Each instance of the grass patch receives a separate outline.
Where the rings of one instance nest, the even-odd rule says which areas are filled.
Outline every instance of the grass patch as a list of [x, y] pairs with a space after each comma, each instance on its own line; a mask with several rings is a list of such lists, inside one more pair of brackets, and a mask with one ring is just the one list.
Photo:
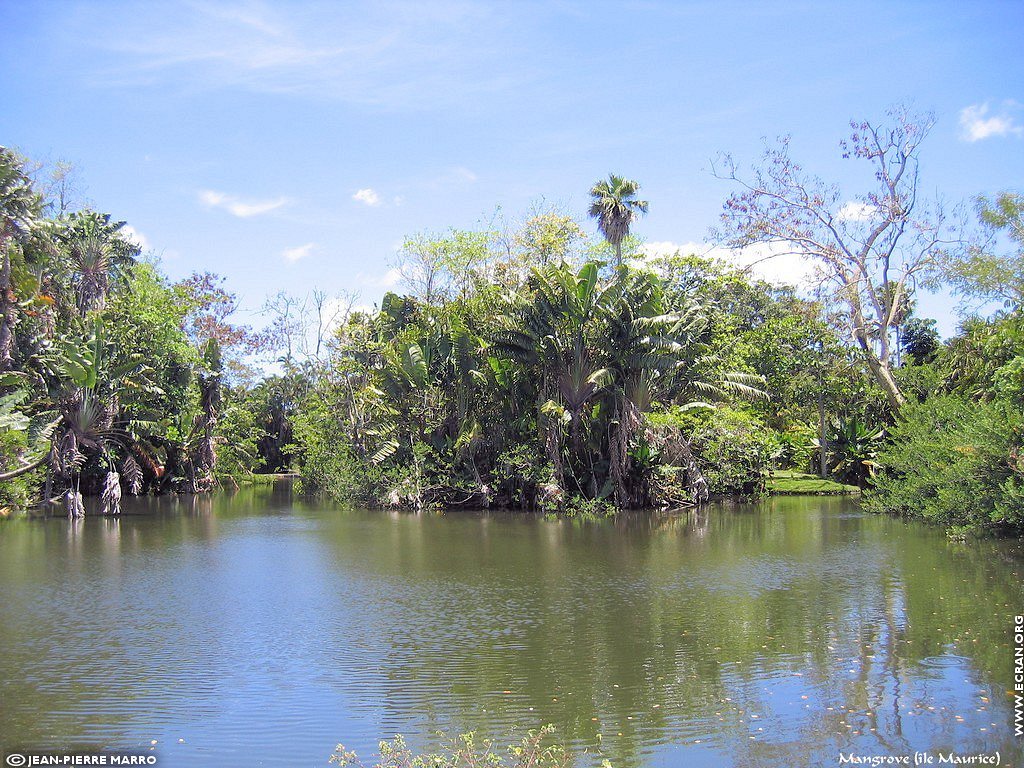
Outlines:
[[832, 480], [822, 479], [815, 475], [791, 471], [774, 471], [767, 481], [767, 489], [769, 494], [778, 495], [797, 495], [801, 494], [824, 495], [836, 495], [859, 494], [860, 490], [857, 486], [846, 485]]
[[271, 485], [280, 480], [297, 478], [298, 474], [286, 473], [268, 473], [264, 474], [258, 473], [252, 473], [250, 474], [240, 475], [235, 477], [235, 481], [240, 485]]

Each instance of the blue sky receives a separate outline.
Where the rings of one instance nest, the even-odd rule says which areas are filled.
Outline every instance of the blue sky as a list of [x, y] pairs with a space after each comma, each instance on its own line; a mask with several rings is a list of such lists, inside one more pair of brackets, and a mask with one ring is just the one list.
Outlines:
[[[612, 171], [639, 180], [651, 210], [634, 231], [650, 243], [704, 243], [731, 188], [710, 174], [710, 160], [724, 150], [746, 163], [757, 158], [764, 138], [792, 133], [792, 151], [811, 172], [848, 183], [851, 198], [868, 182], [855, 162], [841, 160], [837, 146], [850, 119], [880, 119], [896, 101], [934, 112], [938, 122], [922, 151], [922, 188], [955, 203], [981, 193], [1024, 188], [1024, 2], [519, 2], [100, 2], [0, 0], [0, 141], [38, 160], [66, 159], [77, 165], [88, 201], [132, 225], [175, 279], [201, 269], [221, 273], [251, 313], [269, 293], [356, 290], [370, 304], [388, 287], [396, 247], [407, 234], [487, 223], [497, 207], [514, 220], [543, 198], [584, 219], [589, 186]], [[922, 306], [949, 334], [955, 326], [951, 299], [939, 296]]]

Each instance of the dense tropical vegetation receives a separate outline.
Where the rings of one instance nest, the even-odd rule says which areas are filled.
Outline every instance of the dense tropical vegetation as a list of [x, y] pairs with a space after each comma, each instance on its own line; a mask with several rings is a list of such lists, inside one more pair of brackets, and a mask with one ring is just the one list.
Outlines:
[[[977, 217], [959, 216], [924, 201], [918, 186], [919, 153], [932, 121], [897, 110], [886, 124], [856, 123], [844, 154], [874, 171], [866, 192], [853, 197], [801, 170], [783, 142], [746, 176], [729, 157], [721, 175], [739, 186], [723, 208], [721, 238], [732, 245], [798, 253], [817, 266], [818, 288], [809, 294], [763, 282], [721, 260], [684, 253], [651, 255], [629, 231], [647, 207], [636, 182], [614, 174], [592, 186], [589, 211], [602, 238], [589, 238], [575, 218], [551, 207], [489, 229], [409, 236], [397, 258], [404, 289], [368, 309], [321, 295], [267, 299], [268, 327], [258, 333], [232, 322], [236, 300], [216, 275], [199, 274], [171, 283], [127, 235], [122, 221], [45, 193], [47, 173], [6, 148], [0, 152], [0, 505], [8, 510], [59, 502], [70, 516], [84, 514], [83, 496], [97, 495], [103, 512], [117, 514], [122, 494], [207, 491], [264, 473], [298, 470], [305, 490], [356, 504], [410, 507], [494, 506], [573, 513], [701, 503], [718, 494], [762, 494], [772, 470], [797, 469], [865, 488], [871, 508], [958, 526], [1009, 531], [1024, 528], [1024, 243], [1021, 195], [1011, 192], [977, 200]], [[945, 342], [915, 310], [915, 289], [943, 285], [992, 312], [965, 314], [960, 333]]]

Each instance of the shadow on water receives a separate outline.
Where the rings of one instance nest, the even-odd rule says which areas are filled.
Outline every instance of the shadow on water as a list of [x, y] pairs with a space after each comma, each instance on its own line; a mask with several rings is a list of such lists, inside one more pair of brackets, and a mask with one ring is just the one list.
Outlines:
[[1001, 751], [1004, 766], [1020, 758], [1011, 730], [1010, 677], [1012, 615], [1024, 607], [1019, 542], [950, 543], [934, 530], [861, 513], [850, 500], [784, 498], [753, 505], [719, 505], [702, 512], [631, 514], [607, 521], [573, 521], [495, 512], [416, 514], [339, 510], [293, 497], [289, 488], [266, 486], [224, 495], [135, 500], [121, 519], [11, 521], [0, 528], [1, 629], [5, 652], [0, 658], [1, 747], [148, 749], [153, 738], [162, 765], [214, 764], [321, 765], [339, 740], [368, 758], [378, 738], [402, 732], [424, 747], [435, 730], [475, 730], [495, 736], [551, 721], [570, 745], [620, 766], [689, 765], [775, 766], [835, 764], [839, 753], [906, 754], [916, 750]]

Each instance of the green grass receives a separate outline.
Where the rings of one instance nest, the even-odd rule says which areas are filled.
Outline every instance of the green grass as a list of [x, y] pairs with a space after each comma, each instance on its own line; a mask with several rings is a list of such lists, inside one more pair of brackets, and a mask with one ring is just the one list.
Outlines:
[[846, 485], [832, 480], [822, 479], [815, 475], [791, 471], [775, 471], [768, 480], [767, 487], [769, 494], [782, 495], [797, 495], [801, 494], [830, 495], [859, 494], [861, 490], [855, 486]]
[[269, 473], [265, 474], [255, 473], [235, 476], [235, 481], [240, 485], [269, 485], [273, 484], [279, 480], [295, 478], [299, 475], [288, 473]]

